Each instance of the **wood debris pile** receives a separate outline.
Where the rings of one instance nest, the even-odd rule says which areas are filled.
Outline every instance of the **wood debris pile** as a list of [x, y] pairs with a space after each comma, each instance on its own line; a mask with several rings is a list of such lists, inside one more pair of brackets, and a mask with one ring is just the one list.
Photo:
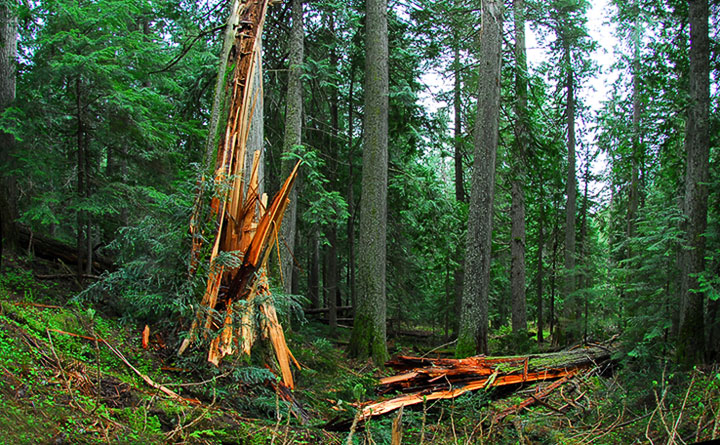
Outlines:
[[[252, 168], [248, 171], [246, 158], [249, 152], [248, 142], [255, 113], [262, 113], [260, 98], [262, 94], [261, 52], [260, 39], [267, 8], [267, 0], [243, 2], [234, 0], [228, 25], [234, 31], [234, 41], [228, 56], [228, 66], [232, 67], [232, 77], [226, 86], [227, 96], [227, 124], [218, 145], [214, 176], [216, 189], [211, 202], [211, 217], [216, 227], [209, 259], [210, 271], [202, 301], [187, 337], [181, 345], [179, 353], [183, 353], [198, 335], [210, 341], [208, 360], [216, 365], [226, 356], [239, 351], [248, 355], [257, 337], [268, 339], [273, 347], [284, 384], [292, 389], [294, 385], [290, 365], [291, 360], [299, 367], [288, 347], [274, 307], [268, 298], [269, 290], [265, 273], [269, 252], [278, 244], [278, 232], [299, 165], [298, 163], [268, 207], [267, 196], [260, 192], [260, 150], [255, 151], [252, 157]], [[200, 223], [201, 204], [197, 204], [190, 228], [193, 239], [191, 268], [194, 272], [199, 260], [204, 237]], [[235, 255], [240, 265], [233, 266], [217, 261], [223, 252]], [[261, 327], [258, 333], [255, 328], [256, 308], [261, 312]]]
[[523, 356], [501, 357], [490, 357], [480, 356], [462, 359], [436, 359], [400, 356], [385, 364], [399, 371], [399, 374], [381, 379], [378, 389], [378, 394], [402, 393], [393, 397], [375, 401], [363, 405], [358, 420], [364, 420], [387, 413], [402, 407], [440, 399], [451, 399], [471, 391], [509, 385], [520, 385], [550, 380], [558, 380], [541, 392], [501, 415], [502, 417], [519, 410], [542, 398], [577, 374], [596, 368], [611, 359], [611, 349], [603, 345], [594, 345], [556, 353]]

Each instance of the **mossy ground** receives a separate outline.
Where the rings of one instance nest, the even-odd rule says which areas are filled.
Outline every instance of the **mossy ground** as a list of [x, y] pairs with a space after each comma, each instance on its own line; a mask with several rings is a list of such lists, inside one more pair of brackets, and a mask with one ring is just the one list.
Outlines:
[[[71, 443], [218, 443], [262, 444], [269, 443], [346, 443], [355, 410], [351, 403], [372, 399], [377, 378], [392, 371], [377, 369], [371, 362], [350, 360], [344, 352], [351, 332], [341, 327], [332, 335], [327, 326], [313, 322], [296, 325], [288, 335], [289, 345], [304, 368], [296, 373], [296, 397], [310, 416], [310, 423], [301, 426], [290, 410], [264, 383], [273, 375], [252, 359], [229, 360], [220, 370], [207, 365], [200, 354], [177, 360], [171, 348], [143, 350], [140, 345], [141, 326], [123, 323], [96, 307], [70, 303], [74, 285], [37, 280], [26, 261], [13, 259], [0, 276], [0, 444]], [[720, 434], [720, 373], [715, 369], [696, 369], [690, 372], [672, 372], [656, 367], [641, 367], [629, 362], [612, 374], [587, 376], [553, 393], [543, 404], [536, 404], [498, 424], [492, 422], [495, 414], [529, 397], [534, 388], [494, 389], [405, 409], [403, 417], [403, 443], [449, 444], [482, 443], [601, 443], [666, 442], [670, 436], [689, 442]], [[200, 400], [199, 405], [168, 399], [149, 387], [102, 343], [63, 334], [57, 331], [107, 339], [140, 371], [188, 398]], [[359, 425], [352, 435], [353, 443], [390, 443], [394, 413]], [[490, 347], [503, 354], [541, 352], [533, 341], [500, 331], [491, 338]], [[444, 342], [437, 338], [398, 338], [389, 343], [390, 354], [420, 354]], [[332, 432], [329, 424], [346, 427]]]

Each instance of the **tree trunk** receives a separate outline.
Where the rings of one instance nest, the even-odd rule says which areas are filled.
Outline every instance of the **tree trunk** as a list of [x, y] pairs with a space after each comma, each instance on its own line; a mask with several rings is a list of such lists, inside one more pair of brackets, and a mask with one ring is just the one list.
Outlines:
[[[289, 44], [289, 60], [288, 85], [286, 101], [285, 130], [283, 144], [283, 154], [293, 153], [294, 147], [301, 145], [303, 87], [301, 78], [304, 48], [303, 7], [302, 0], [292, 0], [292, 25]], [[281, 270], [284, 283], [284, 289], [285, 293], [291, 293], [293, 288], [293, 279], [295, 240], [297, 213], [297, 188], [293, 188], [290, 194], [290, 200], [284, 216], [281, 229], [282, 237], [287, 249], [281, 257]], [[282, 180], [289, 175], [296, 162], [296, 159], [287, 159], [282, 161], [281, 174]]]
[[479, 50], [480, 70], [479, 75], [477, 116], [474, 134], [474, 161], [465, 256], [466, 266], [462, 304], [462, 308], [456, 355], [463, 356], [488, 352], [488, 301], [490, 282], [490, 268], [496, 155], [498, 142], [501, 72], [502, 19], [502, 2], [495, 0], [483, 1], [483, 30], [480, 36]]
[[583, 341], [586, 342], [587, 338], [589, 310], [589, 294], [588, 290], [589, 286], [587, 266], [585, 256], [587, 249], [587, 220], [589, 197], [590, 164], [588, 160], [584, 174], [584, 189], [581, 214], [580, 241], [578, 257], [581, 264], [581, 272], [578, 276], [579, 282], [579, 288], [582, 292], [584, 313], [583, 320]]
[[347, 227], [348, 249], [348, 287], [350, 295], [350, 303], [354, 315], [356, 306], [355, 265], [355, 226], [356, 210], [354, 192], [354, 150], [353, 143], [354, 121], [353, 110], [354, 104], [353, 100], [355, 67], [352, 65], [350, 71], [350, 78], [348, 104], [348, 156], [349, 168], [348, 191], [348, 214], [349, 212]]
[[576, 275], [575, 271], [576, 261], [576, 207], [577, 193], [576, 166], [575, 109], [575, 102], [574, 77], [571, 63], [570, 46], [566, 36], [564, 40], [565, 56], [567, 67], [566, 87], [567, 97], [566, 111], [567, 123], [567, 154], [568, 166], [566, 186], [566, 210], [564, 270], [563, 296], [564, 300], [563, 315], [566, 321], [561, 328], [560, 334], [563, 338], [562, 342], [568, 344], [576, 338], [575, 326], [577, 305], [576, 298], [574, 294], [576, 289]]
[[219, 124], [225, 112], [227, 95], [225, 82], [229, 67], [228, 66], [229, 55], [234, 43], [236, 35], [236, 31], [240, 18], [239, 10], [240, 6], [240, 0], [233, 0], [225, 29], [223, 44], [219, 60], [220, 61], [217, 74], [213, 98], [210, 120], [208, 124], [208, 132], [205, 149], [205, 158], [204, 167], [211, 170], [215, 164], [215, 152], [225, 127]]
[[[327, 237], [329, 244], [327, 252], [327, 273], [325, 282], [325, 286], [328, 292], [329, 323], [332, 334], [337, 327], [337, 311], [339, 291], [338, 284], [339, 267], [338, 269], [337, 228], [335, 224], [330, 224], [328, 230]], [[328, 162], [328, 179], [331, 186], [336, 189], [337, 175], [338, 143], [339, 109], [338, 104], [338, 93], [336, 88], [330, 85], [328, 94], [330, 95], [331, 135], [328, 146], [329, 146], [330, 154]], [[338, 60], [337, 53], [333, 45], [330, 49], [330, 63], [336, 73], [338, 70]], [[331, 34], [335, 35], [335, 25], [333, 15], [329, 16], [329, 29]]]
[[388, 131], [388, 55], [387, 0], [366, 0], [365, 114], [364, 118], [362, 188], [360, 208], [360, 249], [358, 253], [358, 304], [350, 344], [350, 354], [362, 358], [371, 355], [376, 364], [382, 366], [387, 358], [386, 333], [386, 255], [387, 203]]
[[311, 236], [308, 260], [308, 292], [310, 301], [313, 308], [320, 308], [319, 282], [319, 243], [316, 232]]
[[553, 244], [552, 263], [551, 282], [550, 284], [551, 288], [550, 303], [549, 308], [550, 312], [549, 317], [549, 335], [554, 343], [557, 337], [554, 335], [555, 329], [555, 303], [556, 289], [557, 267], [557, 255], [559, 240], [557, 223], [553, 231]]
[[[461, 100], [461, 91], [462, 85], [461, 81], [460, 58], [459, 45], [454, 48], [454, 98], [453, 102], [454, 110], [454, 147], [455, 187], [455, 199], [459, 202], [466, 202], [466, 194], [464, 184], [463, 154]], [[458, 260], [458, 265], [454, 272], [454, 307], [455, 319], [453, 325], [453, 330], [456, 336], [459, 328], [459, 323], [461, 312], [464, 274], [464, 261], [462, 247], [460, 243], [456, 246], [454, 257]]]
[[[85, 197], [85, 180], [86, 176], [85, 171], [87, 164], [85, 160], [85, 143], [84, 139], [85, 133], [83, 122], [82, 107], [82, 92], [81, 90], [82, 82], [79, 76], [76, 79], [75, 91], [76, 95], [76, 105], [77, 133], [76, 137], [77, 151], [77, 170], [76, 199], [80, 200]], [[76, 210], [76, 226], [77, 233], [76, 244], [78, 261], [77, 266], [77, 271], [78, 279], [81, 280], [84, 273], [84, 269], [83, 265], [85, 260], [84, 241], [83, 234], [86, 216], [84, 211]]]
[[689, 76], [689, 101], [685, 140], [686, 160], [686, 168], [684, 210], [686, 218], [686, 245], [682, 252], [681, 295], [681, 303], [677, 357], [679, 362], [689, 365], [701, 362], [705, 351], [704, 324], [704, 294], [698, 291], [699, 287], [697, 275], [704, 271], [705, 235], [707, 224], [707, 213], [710, 139], [708, 118], [709, 112], [709, 64], [708, 1], [690, 0], [689, 5], [689, 15], [691, 42]]
[[515, 110], [516, 117], [515, 132], [515, 149], [511, 156], [512, 168], [511, 193], [511, 271], [510, 275], [512, 312], [511, 316], [513, 333], [527, 331], [526, 297], [526, 286], [525, 241], [526, 236], [524, 184], [526, 180], [525, 161], [525, 155], [529, 141], [527, 127], [527, 69], [525, 39], [524, 0], [514, 0], [515, 54], [516, 63], [515, 82], [516, 93]]
[[[15, 222], [18, 216], [17, 211], [17, 188], [14, 176], [5, 173], [13, 168], [13, 155], [15, 140], [14, 135], [0, 132], [0, 183], [0, 266], [2, 266], [2, 260], [3, 248], [16, 249], [19, 245], [17, 228]], [[0, 114], [14, 102], [16, 93], [16, 74], [15, 69], [17, 46], [17, 18], [15, 10], [17, 6], [8, 1], [2, 1], [0, 5]]]
[[544, 194], [541, 186], [540, 191], [540, 213], [538, 219], [538, 231], [537, 254], [536, 296], [537, 314], [537, 339], [538, 343], [543, 343], [543, 337], [544, 322], [543, 315], [543, 281], [544, 277], [543, 256], [545, 237], [544, 231], [545, 217]]

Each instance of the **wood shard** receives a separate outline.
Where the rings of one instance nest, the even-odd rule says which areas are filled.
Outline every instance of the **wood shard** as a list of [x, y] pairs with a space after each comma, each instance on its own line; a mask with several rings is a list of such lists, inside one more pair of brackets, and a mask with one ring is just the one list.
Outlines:
[[[228, 118], [218, 146], [214, 172], [215, 190], [210, 206], [210, 218], [215, 230], [209, 256], [209, 274], [202, 299], [193, 319], [187, 336], [182, 343], [178, 353], [186, 351], [198, 337], [210, 341], [206, 360], [218, 366], [224, 357], [238, 351], [249, 355], [257, 336], [254, 313], [257, 305], [264, 316], [261, 331], [273, 346], [278, 367], [285, 387], [291, 390], [294, 386], [290, 363], [296, 363], [289, 349], [270, 294], [264, 270], [268, 254], [278, 242], [276, 238], [290, 192], [296, 178], [300, 162], [295, 167], [268, 207], [266, 195], [260, 193], [261, 148], [254, 151], [247, 145], [253, 114], [262, 112], [259, 100], [262, 89], [261, 47], [259, 43], [267, 10], [267, 0], [239, 4], [235, 1], [229, 22], [244, 23], [242, 29], [236, 29], [228, 66], [233, 66], [233, 74], [226, 88], [228, 96]], [[202, 201], [200, 191], [190, 225], [192, 241], [190, 274], [194, 274], [201, 254], [203, 234], [200, 234]], [[237, 261], [219, 263], [218, 258], [226, 258], [233, 254]], [[251, 154], [252, 167], [246, 175], [246, 158]], [[242, 53], [253, 57], [239, 57]], [[262, 294], [264, 299], [255, 298]]]
[[509, 385], [520, 385], [549, 380], [558, 380], [538, 394], [516, 406], [510, 408], [500, 415], [499, 419], [518, 411], [547, 396], [551, 391], [565, 383], [573, 376], [586, 371], [610, 360], [612, 348], [601, 345], [594, 345], [556, 353], [523, 356], [501, 357], [487, 357], [481, 356], [462, 359], [436, 359], [416, 357], [400, 356], [386, 363], [387, 366], [400, 370], [400, 374], [381, 379], [378, 386], [378, 394], [403, 393], [390, 398], [373, 401], [360, 406], [360, 420], [364, 420], [393, 411], [399, 408], [440, 399], [452, 399], [471, 391]]

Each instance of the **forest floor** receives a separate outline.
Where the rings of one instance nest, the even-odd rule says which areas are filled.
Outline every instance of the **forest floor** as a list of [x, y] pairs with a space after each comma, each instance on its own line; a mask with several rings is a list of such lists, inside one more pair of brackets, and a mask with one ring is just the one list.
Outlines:
[[[289, 345], [304, 368], [297, 372], [295, 396], [310, 420], [301, 424], [290, 405], [279, 399], [268, 383], [276, 377], [257, 358], [228, 360], [218, 369], [207, 364], [200, 353], [177, 359], [171, 339], [153, 334], [172, 331], [171, 326], [152, 326], [150, 348], [141, 347], [142, 325], [110, 315], [103, 304], [75, 303], [71, 297], [77, 293], [72, 279], [49, 280], [36, 277], [53, 272], [51, 264], [14, 258], [6, 258], [0, 278], [0, 437], [0, 444], [74, 443], [237, 443], [242, 444], [391, 443], [394, 413], [372, 419], [348, 431], [356, 411], [353, 402], [372, 400], [377, 379], [392, 372], [346, 358], [344, 350], [350, 331], [341, 328], [332, 338], [327, 326], [312, 321], [298, 326], [288, 334]], [[527, 398], [535, 387], [481, 390], [450, 400], [441, 400], [404, 410], [401, 426], [403, 444], [531, 443], [604, 444], [631, 443], [688, 443], [720, 437], [720, 374], [717, 368], [697, 368], [683, 373], [669, 365], [647, 365], [621, 358], [612, 372], [578, 378], [539, 403], [498, 423], [493, 421], [495, 414]], [[391, 353], [416, 355], [432, 349], [432, 339], [420, 346], [417, 338], [396, 338], [390, 342]], [[511, 350], [519, 345], [518, 340], [496, 335], [493, 339], [494, 350], [505, 352], [539, 352], [533, 341], [520, 346], [523, 351]], [[183, 396], [184, 400], [172, 398], [148, 385], [139, 373]]]

